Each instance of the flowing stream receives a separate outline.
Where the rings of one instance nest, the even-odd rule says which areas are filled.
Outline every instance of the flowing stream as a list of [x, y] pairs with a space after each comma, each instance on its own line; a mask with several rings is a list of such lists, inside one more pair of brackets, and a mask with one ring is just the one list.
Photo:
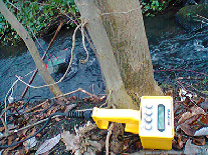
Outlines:
[[[181, 76], [205, 76], [201, 73], [208, 74], [208, 30], [203, 30], [196, 32], [187, 32], [179, 25], [174, 21], [174, 18], [164, 15], [151, 18], [145, 18], [145, 24], [152, 60], [155, 72], [155, 76], [156, 80], [163, 82], [169, 79]], [[80, 87], [91, 93], [98, 94], [104, 94], [105, 87], [103, 82], [99, 65], [95, 55], [87, 43], [87, 47], [89, 52], [89, 61], [85, 64], [81, 64], [79, 60], [84, 58], [85, 60], [86, 54], [83, 48], [80, 35], [77, 35], [76, 42], [76, 47], [74, 51], [75, 56], [73, 60], [72, 68], [68, 74], [66, 79], [62, 82], [58, 84], [61, 90], [65, 93], [75, 90]], [[0, 101], [3, 101], [10, 88], [16, 79], [15, 75], [22, 76], [24, 81], [28, 82], [31, 75], [31, 71], [35, 70], [35, 65], [27, 49], [22, 47], [10, 47], [0, 47], [0, 78], [1, 82], [0, 91]], [[47, 54], [56, 54], [61, 50], [68, 49], [70, 52], [72, 41], [71, 42], [72, 35], [72, 31], [62, 30]], [[30, 88], [25, 98], [31, 98], [35, 96], [38, 98], [48, 98], [52, 96], [47, 87], [39, 89]], [[24, 83], [19, 82], [12, 88], [12, 96], [18, 100], [25, 87]], [[36, 44], [41, 56], [48, 45], [49, 41], [44, 41], [43, 39], [39, 39], [39, 44], [37, 41]], [[37, 86], [44, 85], [43, 80], [38, 73], [32, 85]], [[60, 73], [58, 74], [52, 74], [53, 78], [57, 81], [64, 75]], [[80, 97], [84, 97], [84, 93], [79, 93]], [[163, 71], [168, 70], [170, 71]]]

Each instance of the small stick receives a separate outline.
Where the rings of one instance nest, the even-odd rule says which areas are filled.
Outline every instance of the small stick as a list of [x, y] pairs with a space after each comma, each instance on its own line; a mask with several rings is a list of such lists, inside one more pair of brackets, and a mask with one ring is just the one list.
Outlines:
[[68, 93], [61, 95], [60, 95], [56, 97], [51, 98], [51, 99], [55, 99], [65, 96], [70, 95], [77, 92], [82, 92], [88, 95], [93, 97], [98, 98], [97, 96], [90, 93], [81, 88], [78, 88], [78, 89]]
[[38, 105], [37, 105], [34, 107], [25, 111], [25, 113], [27, 113], [37, 108], [38, 108], [48, 101], [49, 100], [47, 100], [43, 102]]
[[[55, 97], [54, 97], [50, 99], [55, 99], [65, 96], [70, 95], [77, 92], [82, 92], [88, 95], [93, 97], [98, 98], [97, 96], [90, 93], [81, 88], [78, 88], [78, 89], [68, 93]], [[38, 108], [48, 101], [49, 100], [47, 100], [43, 102], [38, 105], [37, 105], [34, 107], [25, 111], [25, 113], [27, 113], [37, 108]]]
[[5, 122], [3, 118], [2, 117], [0, 118], [5, 129], [5, 135], [8, 135], [9, 132], [8, 127]]
[[101, 108], [109, 103], [111, 97], [112, 91], [113, 90], [110, 90], [106, 100], [105, 103], [104, 103], [98, 108]]
[[107, 144], [105, 146], [106, 150], [106, 155], [109, 155], [109, 149], [110, 137], [112, 133], [113, 128], [115, 127], [115, 123], [113, 122], [110, 126], [108, 130], [108, 133], [107, 134], [105, 143]]

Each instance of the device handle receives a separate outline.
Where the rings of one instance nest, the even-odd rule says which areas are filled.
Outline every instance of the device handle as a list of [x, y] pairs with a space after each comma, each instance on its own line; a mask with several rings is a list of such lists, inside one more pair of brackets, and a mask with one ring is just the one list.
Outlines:
[[139, 110], [125, 109], [106, 109], [94, 107], [93, 110], [92, 114], [92, 118], [100, 129], [107, 129], [109, 124], [109, 122], [124, 123], [125, 125], [125, 130], [126, 132], [130, 132], [135, 134], [139, 134], [139, 126], [140, 116], [140, 112]]

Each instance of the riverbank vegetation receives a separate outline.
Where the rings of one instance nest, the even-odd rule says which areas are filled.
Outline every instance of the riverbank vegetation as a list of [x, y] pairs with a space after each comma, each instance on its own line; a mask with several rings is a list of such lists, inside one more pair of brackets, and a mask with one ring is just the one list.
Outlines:
[[[74, 0], [66, 0], [68, 1], [62, 0], [34, 0], [28, 1], [12, 0], [4, 0], [4, 2], [10, 10], [30, 33], [31, 36], [35, 36], [39, 37], [43, 35], [51, 33], [51, 28], [55, 30], [54, 27], [58, 27], [58, 23], [60, 20], [64, 20], [66, 27], [74, 27], [79, 20], [79, 13], [77, 8], [75, 5]], [[154, 16], [159, 13], [161, 13], [171, 7], [178, 6], [182, 6], [183, 0], [141, 0], [142, 9], [144, 16]], [[16, 44], [20, 41], [20, 37], [17, 34], [12, 28], [10, 24], [3, 18], [2, 14], [0, 14], [0, 44], [5, 44], [12, 45]]]
[[[4, 2], [10, 10], [17, 18], [28, 31], [32, 34], [31, 36], [35, 35], [39, 36], [45, 32], [50, 26], [56, 24], [59, 20], [63, 20], [63, 18], [67, 18], [67, 24], [73, 26], [76, 24], [75, 20], [79, 20], [76, 18], [76, 14], [78, 11], [75, 6], [74, 0], [64, 1], [66, 0], [49, 0], [51, 1], [45, 0], [46, 1], [40, 0], [24, 1], [14, 0], [11, 2], [8, 0], [6, 1], [4, 1]], [[12, 29], [10, 24], [3, 18], [2, 14], [0, 14], [0, 36], [1, 44], [5, 43], [5, 42], [9, 43], [14, 44], [20, 39], [16, 32]]]

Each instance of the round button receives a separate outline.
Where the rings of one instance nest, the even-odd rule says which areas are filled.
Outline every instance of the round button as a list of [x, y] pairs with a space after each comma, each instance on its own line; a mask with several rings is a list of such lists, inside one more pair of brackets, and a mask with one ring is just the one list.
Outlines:
[[145, 120], [148, 124], [149, 123], [152, 121], [152, 118], [150, 117], [146, 117]]
[[151, 114], [152, 116], [152, 110], [148, 109], [147, 111], [146, 109], [146, 114], [150, 116]]
[[146, 131], [147, 130], [151, 130], [152, 129], [152, 125], [148, 124], [146, 125], [145, 126]]
[[154, 106], [152, 104], [148, 104], [145, 106], [149, 109], [150, 109]]

